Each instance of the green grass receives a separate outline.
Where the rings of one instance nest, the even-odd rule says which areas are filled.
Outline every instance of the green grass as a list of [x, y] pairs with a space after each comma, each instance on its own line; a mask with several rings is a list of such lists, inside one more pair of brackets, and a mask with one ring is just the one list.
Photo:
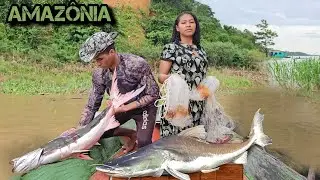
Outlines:
[[0, 92], [8, 94], [34, 95], [39, 94], [61, 94], [76, 93], [87, 90], [91, 85], [91, 70], [80, 69], [75, 66], [66, 65], [66, 67], [60, 68], [54, 68], [42, 67], [38, 65], [17, 63], [18, 62], [11, 62], [0, 60]]
[[208, 75], [212, 76], [216, 76], [217, 78], [220, 82], [220, 86], [218, 90], [223, 93], [231, 94], [238, 93], [236, 94], [240, 93], [245, 92], [246, 89], [252, 88], [256, 85], [254, 81], [247, 77], [246, 77], [224, 73], [225, 72], [212, 68], [209, 71]]
[[309, 59], [307, 60], [297, 61], [295, 60], [287, 62], [273, 61], [269, 64], [269, 69], [271, 74], [274, 79], [280, 86], [285, 88], [286, 89], [293, 89], [302, 90], [308, 92], [308, 93], [320, 90], [320, 60], [313, 59]]
[[[89, 90], [91, 86], [91, 74], [92, 70], [91, 67], [82, 67], [82, 65], [76, 64], [67, 64], [62, 67], [50, 67], [32, 63], [25, 63], [0, 60], [0, 92], [7, 94], [33, 95], [44, 94], [75, 94]], [[216, 76], [220, 81], [220, 86], [219, 91], [226, 93], [240, 93], [245, 91], [246, 89], [251, 88], [255, 85], [255, 82], [246, 77], [244, 77], [227, 73], [214, 69], [210, 69], [208, 75]]]

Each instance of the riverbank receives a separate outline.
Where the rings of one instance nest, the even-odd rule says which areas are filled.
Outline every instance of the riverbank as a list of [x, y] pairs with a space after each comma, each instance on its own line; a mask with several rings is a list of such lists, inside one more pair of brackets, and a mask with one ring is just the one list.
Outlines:
[[0, 74], [1, 84], [0, 89], [1, 93], [7, 94], [30, 95], [58, 94], [78, 94], [86, 91], [90, 86], [90, 73], [92, 68], [88, 66], [84, 66], [80, 64], [70, 64], [60, 67], [51, 67], [45, 66], [41, 64], [16, 62], [11, 62], [0, 60]]
[[[86, 65], [79, 63], [69, 63], [62, 66], [54, 67], [41, 64], [31, 63], [27, 63], [19, 61], [13, 61], [11, 62], [0, 59], [0, 93], [4, 94], [21, 95], [72, 95], [76, 94], [81, 95], [87, 95], [91, 87], [91, 74], [94, 68], [94, 64]], [[307, 100], [318, 103], [320, 102], [320, 91], [309, 91], [301, 89], [291, 89], [282, 87], [273, 86], [272, 80], [268, 71], [266, 68], [262, 67], [258, 70], [250, 70], [230, 68], [218, 68], [210, 67], [209, 70], [208, 75], [217, 77], [220, 81], [220, 88], [217, 90], [220, 95], [242, 94], [254, 91], [258, 89], [270, 88], [270, 87], [285, 94], [295, 97], [306, 97]], [[156, 63], [150, 62], [156, 78], [158, 65]]]
[[[81, 94], [88, 93], [91, 86], [91, 73], [94, 67], [89, 65], [77, 64], [69, 64], [59, 67], [50, 67], [39, 64], [15, 62], [11, 62], [3, 60], [0, 60], [0, 92], [6, 94], [33, 95], [40, 95], [55, 94], [59, 95], [74, 94]], [[248, 89], [262, 86], [266, 84], [267, 80], [266, 74], [259, 71], [253, 71], [225, 68], [220, 69], [210, 68], [208, 74], [217, 77], [220, 81], [221, 85], [219, 91], [223, 94], [231, 94], [244, 92]], [[156, 75], [156, 67], [152, 65], [155, 71], [155, 77]]]

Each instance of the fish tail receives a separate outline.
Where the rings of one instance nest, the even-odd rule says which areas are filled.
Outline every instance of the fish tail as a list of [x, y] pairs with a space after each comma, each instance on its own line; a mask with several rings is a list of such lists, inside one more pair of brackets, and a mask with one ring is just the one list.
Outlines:
[[43, 148], [39, 148], [22, 156], [14, 159], [10, 161], [10, 164], [13, 166], [12, 171], [12, 172], [19, 173], [26, 173], [31, 170], [34, 169], [40, 165], [40, 158], [42, 154], [43, 150]]
[[272, 144], [272, 139], [265, 134], [264, 135], [262, 123], [264, 119], [264, 115], [260, 113], [260, 109], [258, 109], [258, 110], [255, 114], [251, 128], [251, 130], [249, 136], [250, 138], [254, 138], [255, 140], [255, 144], [256, 144], [262, 147]]
[[147, 85], [145, 85], [141, 87], [136, 90], [133, 90], [125, 94], [121, 94], [119, 91], [117, 83], [116, 73], [116, 69], [115, 69], [112, 81], [112, 84], [110, 92], [110, 97], [112, 101], [113, 107], [116, 108], [120, 107], [120, 106], [138, 95], [143, 91], [146, 86]]

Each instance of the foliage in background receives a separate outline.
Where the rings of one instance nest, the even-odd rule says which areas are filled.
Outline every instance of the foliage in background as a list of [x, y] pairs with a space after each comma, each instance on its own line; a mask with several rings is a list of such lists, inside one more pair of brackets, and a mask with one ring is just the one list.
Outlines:
[[237, 45], [234, 44], [230, 42], [221, 42], [217, 41], [219, 42], [207, 43], [209, 42], [204, 42], [203, 44], [207, 53], [209, 57], [209, 62], [211, 65], [220, 67], [223, 66], [239, 68], [255, 69], [258, 68], [258, 63], [262, 61], [264, 59], [264, 55], [259, 51], [255, 49], [250, 50], [241, 48]]
[[255, 69], [257, 66], [257, 62], [261, 61], [265, 59], [263, 55], [259, 50], [262, 48], [254, 42], [256, 41], [254, 34], [247, 30], [241, 31], [234, 27], [220, 24], [219, 20], [215, 18], [214, 13], [209, 6], [200, 3], [193, 0], [153, 0], [151, 8], [151, 16], [145, 18], [143, 25], [146, 34], [146, 38], [152, 41], [153, 45], [158, 45], [162, 46], [170, 41], [173, 29], [174, 22], [177, 15], [184, 11], [189, 11], [195, 13], [200, 23], [201, 29], [201, 37], [202, 45], [208, 53], [210, 64], [217, 66], [237, 67]]
[[[0, 59], [0, 91], [1, 93], [12, 94], [30, 95], [45, 94], [58, 94], [79, 93], [87, 91], [91, 86], [91, 72], [86, 68], [82, 67], [79, 65], [68, 65], [63, 67], [63, 69], [60, 68], [44, 67], [32, 65], [22, 64], [18, 62], [11, 62], [5, 61]], [[1, 77], [5, 77], [3, 80]]]
[[[150, 60], [158, 57], [160, 50], [157, 46], [153, 46], [144, 36], [143, 28], [142, 30], [139, 14], [130, 8], [120, 7], [122, 8], [113, 8], [113, 12], [115, 15], [117, 22], [116, 26], [112, 26], [109, 24], [99, 26], [89, 25], [52, 25], [52, 24], [45, 26], [40, 25], [18, 26], [11, 26], [5, 23], [6, 15], [10, 6], [10, 2], [6, 2], [5, 5], [0, 7], [0, 15], [1, 19], [0, 28], [0, 38], [2, 42], [0, 45], [0, 51], [1, 55], [6, 57], [5, 59], [9, 61], [16, 61], [18, 56], [20, 62], [37, 63], [41, 63], [53, 67], [61, 66], [67, 63], [74, 63], [79, 61], [78, 51], [80, 46], [89, 36], [98, 31], [107, 31], [105, 32], [115, 31], [119, 32], [116, 49], [122, 52], [128, 52], [137, 54], [145, 57]], [[34, 0], [34, 3], [48, 3], [52, 4], [57, 3], [65, 3], [65, 0], [57, 0], [53, 1], [45, 0]], [[91, 1], [84, 1], [81, 3], [102, 3], [98, 0], [93, 0]], [[18, 3], [24, 3], [31, 0], [22, 0]]]
[[[214, 13], [208, 6], [192, 0], [153, 0], [150, 14], [146, 14], [127, 7], [121, 7], [113, 8], [113, 12], [117, 23], [114, 27], [108, 24], [98, 26], [90, 25], [58, 25], [50, 24], [45, 26], [36, 24], [25, 26], [11, 26], [6, 23], [6, 17], [11, 3], [29, 4], [30, 5], [38, 3], [43, 4], [67, 3], [69, 0], [12, 0], [1, 3], [0, 10], [0, 57], [1, 61], [0, 66], [0, 91], [7, 93], [30, 94], [53, 93], [63, 93], [81, 91], [88, 88], [90, 81], [89, 68], [78, 73], [68, 70], [64, 67], [82, 67], [82, 62], [80, 62], [78, 53], [80, 45], [90, 36], [95, 32], [100, 31], [116, 31], [120, 33], [116, 41], [116, 47], [119, 52], [124, 52], [133, 53], [145, 57], [152, 65], [154, 70], [158, 69], [159, 56], [164, 45], [170, 41], [174, 20], [179, 13], [186, 10], [194, 12], [197, 16], [201, 25], [201, 29], [202, 45], [208, 54], [211, 67], [212, 66], [255, 69], [257, 63], [264, 59], [263, 54], [259, 50], [259, 45], [255, 44], [255, 37], [249, 30], [241, 31], [231, 26], [221, 25], [218, 19], [214, 18]], [[85, 3], [101, 3], [101, 0], [79, 0], [76, 2]], [[17, 69], [21, 70], [19, 74]]]
[[[14, 0], [7, 1], [0, 8], [0, 37], [2, 40], [0, 47], [0, 54], [6, 54], [15, 55], [15, 57], [23, 57], [25, 62], [30, 62], [43, 63], [49, 66], [61, 66], [65, 63], [73, 63], [79, 61], [78, 52], [80, 46], [89, 36], [98, 31], [117, 31], [121, 34], [117, 39], [117, 50], [121, 52], [128, 52], [137, 54], [151, 60], [158, 60], [163, 46], [170, 41], [174, 21], [177, 15], [183, 11], [191, 11], [195, 13], [200, 21], [201, 27], [202, 44], [209, 53], [210, 64], [220, 66], [254, 68], [257, 61], [256, 59], [262, 60], [258, 50], [259, 46], [255, 44], [255, 37], [250, 31], [246, 30], [243, 32], [231, 26], [223, 25], [214, 17], [214, 13], [209, 6], [200, 3], [193, 0], [156, 0], [152, 1], [151, 14], [147, 15], [141, 12], [138, 12], [128, 7], [112, 8], [117, 22], [116, 26], [112, 26], [108, 24], [102, 26], [84, 25], [53, 25], [41, 26], [37, 25], [25, 26], [10, 26], [4, 23], [11, 3], [22, 3], [27, 4], [38, 3], [42, 4], [47, 3], [67, 3], [67, 0]], [[89, 0], [91, 1], [80, 0], [79, 3], [101, 3], [101, 0]]]
[[269, 46], [275, 45], [274, 44], [273, 39], [276, 37], [278, 37], [278, 35], [277, 33], [273, 31], [268, 28], [269, 25], [266, 20], [262, 19], [260, 24], [257, 24], [256, 27], [260, 30], [254, 33], [257, 40], [259, 44], [260, 44], [266, 55], [267, 58], [268, 56], [268, 50]]

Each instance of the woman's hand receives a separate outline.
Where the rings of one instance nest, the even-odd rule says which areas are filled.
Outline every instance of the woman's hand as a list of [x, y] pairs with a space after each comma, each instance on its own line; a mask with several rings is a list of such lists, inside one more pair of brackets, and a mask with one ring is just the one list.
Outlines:
[[212, 94], [209, 89], [209, 88], [203, 85], [199, 85], [197, 88], [198, 91], [202, 98], [207, 99], [211, 94], [212, 96]]
[[169, 76], [168, 74], [172, 65], [172, 62], [171, 61], [167, 61], [161, 60], [159, 66], [159, 72], [158, 79], [159, 83], [163, 84], [164, 82]]

